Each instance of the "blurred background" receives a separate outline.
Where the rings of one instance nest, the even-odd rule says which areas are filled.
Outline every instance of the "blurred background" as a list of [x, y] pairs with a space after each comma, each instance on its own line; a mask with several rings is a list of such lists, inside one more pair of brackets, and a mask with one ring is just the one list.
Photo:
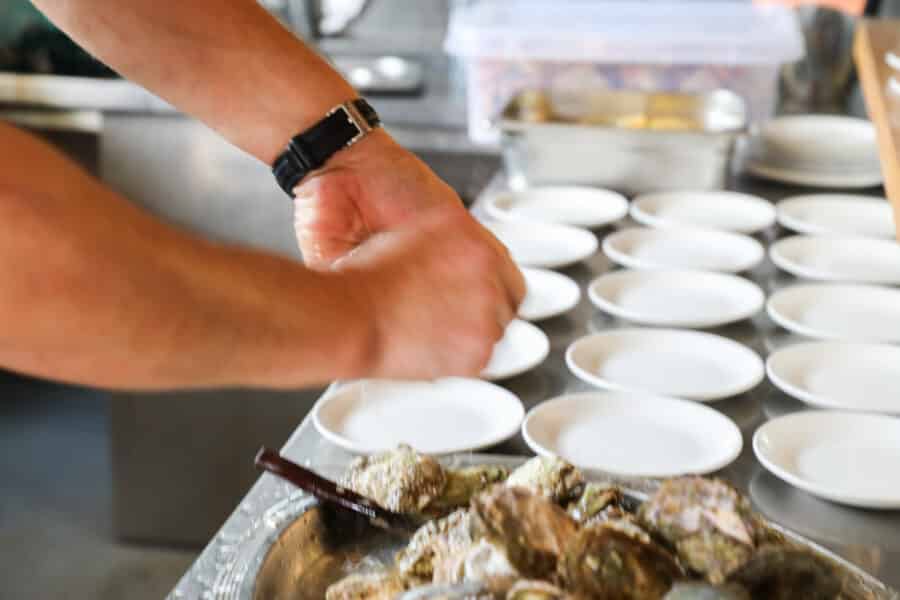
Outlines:
[[[159, 598], [168, 593], [257, 477], [250, 460], [260, 443], [279, 448], [308, 412], [321, 390], [281, 392], [236, 389], [150, 394], [112, 393], [66, 386], [6, 373], [0, 375], [0, 554], [0, 598]], [[55, 29], [26, 0], [0, 0], [0, 116], [50, 139], [97, 176], [156, 215], [211, 238], [239, 242], [300, 259], [293, 237], [290, 203], [273, 184], [268, 170], [143, 89], [122, 80]], [[373, 102], [393, 135], [420, 155], [470, 202], [501, 167], [501, 153], [492, 119], [518, 89], [584, 78], [584, 70], [511, 68], [474, 54], [477, 40], [463, 35], [454, 56], [444, 50], [452, 15], [477, 2], [442, 0], [265, 0], [265, 7], [325, 55]], [[792, 10], [806, 58], [798, 60], [787, 37], [772, 33], [767, 45], [786, 50], [761, 69], [719, 64], [707, 69], [591, 70], [591, 83], [608, 86], [623, 76], [628, 87], [669, 87], [691, 90], [725, 86], [743, 95], [754, 118], [796, 109], [863, 114], [864, 108], [852, 69], [850, 50], [855, 15], [804, 5]], [[867, 2], [864, 11], [871, 16], [900, 15], [900, 0]], [[624, 25], [599, 19], [596, 36]], [[653, 14], [655, 2], [634, 0], [640, 14]], [[709, 1], [699, 9], [684, 1], [684, 11], [709, 10]], [[665, 50], [654, 67], [667, 67]]]

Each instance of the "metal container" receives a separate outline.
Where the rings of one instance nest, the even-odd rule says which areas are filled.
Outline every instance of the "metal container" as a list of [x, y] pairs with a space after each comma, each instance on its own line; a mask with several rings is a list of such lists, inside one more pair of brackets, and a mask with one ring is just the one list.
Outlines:
[[[272, 600], [276, 599], [321, 600], [328, 586], [350, 572], [392, 563], [394, 554], [404, 546], [404, 542], [357, 521], [350, 522], [323, 507], [314, 499], [298, 491], [285, 491], [285, 498], [276, 502], [252, 528], [234, 542], [240, 547], [229, 568], [223, 569], [212, 586], [211, 598], [218, 600]], [[857, 567], [819, 546], [768, 521], [764, 521], [767, 527], [784, 538], [787, 543], [805, 548], [827, 559], [846, 576], [841, 598], [847, 600], [899, 600], [897, 593]], [[659, 486], [659, 480], [636, 478], [623, 479], [587, 472], [587, 480], [618, 482], [632, 498], [641, 502]], [[452, 457], [443, 461], [446, 465], [456, 467], [490, 464], [516, 468], [528, 458], [498, 455], [465, 454]], [[336, 478], [344, 468], [327, 468], [322, 473]]]
[[696, 94], [605, 90], [561, 93], [531, 90], [514, 96], [501, 115], [500, 122], [503, 158], [511, 186], [518, 188], [541, 184], [579, 184], [600, 186], [631, 194], [678, 189], [717, 189], [725, 186], [737, 137], [747, 128], [746, 104], [734, 93], [724, 90]]

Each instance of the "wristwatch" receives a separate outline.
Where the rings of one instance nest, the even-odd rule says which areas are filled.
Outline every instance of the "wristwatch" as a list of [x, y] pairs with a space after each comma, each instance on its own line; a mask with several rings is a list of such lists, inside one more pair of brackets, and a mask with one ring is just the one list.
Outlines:
[[293, 137], [285, 149], [273, 163], [272, 171], [280, 187], [289, 195], [293, 196], [293, 189], [308, 173], [323, 166], [330, 157], [339, 151], [352, 145], [381, 125], [380, 119], [376, 112], [366, 100], [359, 98], [339, 105], [330, 110], [323, 119], [305, 131]]

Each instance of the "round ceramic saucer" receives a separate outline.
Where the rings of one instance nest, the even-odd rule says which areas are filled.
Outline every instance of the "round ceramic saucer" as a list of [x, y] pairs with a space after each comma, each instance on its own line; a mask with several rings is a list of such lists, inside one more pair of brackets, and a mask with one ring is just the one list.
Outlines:
[[802, 234], [819, 235], [837, 235], [895, 239], [896, 234], [891, 206], [885, 199], [878, 199], [866, 196], [842, 194], [818, 194], [792, 197], [779, 202], [776, 206], [778, 222], [784, 227]]
[[578, 339], [569, 346], [566, 353], [566, 362], [572, 372], [581, 379], [596, 386], [613, 390], [662, 394], [703, 401], [716, 400], [747, 392], [764, 379], [764, 365], [758, 355], [748, 348], [727, 338], [707, 333], [673, 329], [621, 329], [594, 334]]
[[739, 455], [742, 448], [742, 437], [739, 429], [729, 418], [708, 407], [683, 400], [645, 394], [617, 392], [591, 392], [562, 396], [543, 402], [529, 412], [522, 426], [523, 438], [538, 455], [556, 455], [584, 469], [592, 469], [623, 476], [662, 477], [713, 472], [729, 464]]
[[775, 265], [792, 275], [803, 278], [838, 282], [900, 285], [900, 244], [891, 240], [829, 236], [792, 236], [778, 241], [770, 247], [770, 257]]
[[636, 198], [632, 204], [630, 213], [633, 219], [645, 225], [658, 228], [699, 228], [729, 231], [748, 234], [755, 233], [768, 228], [774, 224], [776, 216], [774, 207], [766, 200], [750, 195], [727, 191], [681, 191], [645, 194]]
[[840, 503], [867, 508], [898, 509], [900, 503], [900, 419], [882, 415], [859, 414], [842, 411], [805, 411], [776, 418], [761, 426], [753, 436], [753, 449], [760, 463], [773, 474], [788, 483], [819, 497]]
[[522, 221], [496, 221], [484, 224], [509, 250], [514, 261], [523, 266], [551, 268], [558, 268], [575, 263], [590, 257], [595, 254], [599, 246], [596, 236], [590, 231], [570, 226]]
[[532, 220], [591, 228], [597, 228], [617, 221], [628, 215], [628, 203], [626, 198], [617, 192], [597, 188], [569, 186], [547, 186], [531, 188], [520, 191], [505, 191], [492, 195], [485, 204], [485, 209], [490, 217], [501, 220]]
[[429, 382], [366, 380], [346, 384], [320, 400], [313, 410], [313, 425], [328, 440], [352, 452], [366, 454], [387, 451], [402, 443], [408, 444], [420, 452], [432, 454], [444, 454], [474, 450], [493, 445], [512, 437], [519, 429], [524, 413], [522, 403], [515, 395], [503, 388], [485, 381], [461, 378], [447, 378]]
[[767, 302], [767, 311], [771, 319], [789, 331], [809, 337], [836, 340], [900, 343], [900, 290], [881, 286], [836, 284], [805, 284], [784, 288], [772, 295]]
[[625, 267], [636, 269], [689, 269], [738, 273], [754, 268], [764, 259], [765, 252], [761, 244], [749, 236], [733, 233], [709, 230], [658, 229], [638, 227], [621, 230], [606, 237], [602, 245], [603, 251], [611, 260]]
[[515, 318], [508, 325], [503, 337], [495, 346], [489, 362], [481, 374], [482, 378], [490, 380], [499, 380], [509, 378], [525, 372], [539, 365], [547, 358], [550, 348], [549, 339], [543, 331], [530, 323]]
[[775, 352], [768, 357], [766, 365], [769, 378], [772, 383], [787, 394], [813, 406], [867, 412], [879, 412], [900, 414], [900, 347], [894, 345], [842, 342], [810, 342], [788, 346]]
[[716, 327], [750, 318], [763, 308], [765, 296], [759, 286], [738, 276], [702, 271], [648, 271], [626, 270], [606, 274], [593, 281], [587, 290], [592, 303], [600, 309], [616, 317], [645, 325], [698, 328]]
[[580, 300], [581, 292], [578, 284], [567, 276], [548, 270], [529, 268], [523, 268], [522, 272], [526, 283], [526, 295], [518, 310], [519, 318], [530, 321], [538, 321], [563, 314], [574, 308]]

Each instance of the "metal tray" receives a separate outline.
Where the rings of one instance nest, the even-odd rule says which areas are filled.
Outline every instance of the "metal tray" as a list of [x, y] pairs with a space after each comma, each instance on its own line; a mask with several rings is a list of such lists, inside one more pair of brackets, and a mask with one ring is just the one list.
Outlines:
[[515, 187], [543, 184], [578, 184], [603, 186], [631, 194], [674, 189], [714, 189], [724, 187], [730, 169], [736, 138], [746, 130], [747, 122], [745, 102], [727, 89], [698, 94], [599, 90], [574, 92], [556, 92], [530, 89], [515, 96], [500, 115], [502, 152], [510, 184]]
[[[228, 568], [222, 569], [212, 587], [212, 599], [221, 600], [322, 600], [328, 586], [353, 570], [377, 563], [391, 564], [395, 553], [404, 546], [404, 542], [357, 521], [350, 521], [337, 516], [310, 497], [298, 491], [286, 492], [284, 498], [274, 504], [241, 540], [240, 549]], [[900, 600], [900, 595], [854, 565], [816, 544], [769, 521], [765, 524], [789, 542], [808, 549], [827, 559], [847, 575], [843, 598], [850, 600]], [[585, 472], [587, 480], [618, 482], [635, 500], [642, 501], [658, 487], [659, 480], [614, 477], [599, 473]], [[502, 465], [514, 469], [528, 458], [485, 454], [465, 454], [441, 460], [447, 466], [458, 467], [487, 464]], [[339, 476], [345, 467], [324, 469], [323, 474], [333, 477]]]

